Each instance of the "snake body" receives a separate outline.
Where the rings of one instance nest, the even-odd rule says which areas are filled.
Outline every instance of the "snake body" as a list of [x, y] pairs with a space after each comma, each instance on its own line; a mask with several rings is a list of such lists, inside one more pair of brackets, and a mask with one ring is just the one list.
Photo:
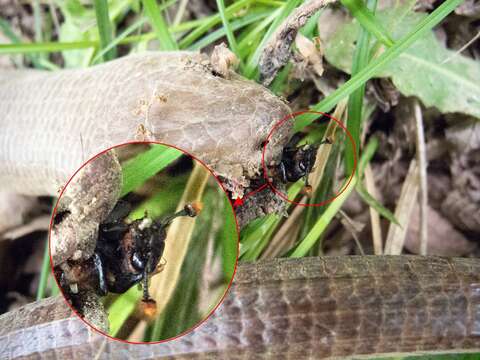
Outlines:
[[191, 333], [165, 343], [145, 345], [128, 344], [108, 339], [95, 333], [76, 317], [72, 317], [68, 307], [61, 298], [46, 299], [0, 316], [0, 358], [60, 358], [141, 359], [166, 357], [171, 358], [226, 358], [235, 359], [322, 358], [372, 354], [411, 353], [417, 352], [430, 353], [453, 350], [466, 352], [480, 350], [480, 263], [473, 259], [447, 259], [432, 257], [400, 256], [354, 256], [296, 259], [280, 259], [240, 265], [232, 287], [224, 301], [210, 318]]
[[[114, 145], [138, 139], [164, 142], [187, 151], [206, 163], [227, 180], [224, 184], [242, 197], [244, 187], [248, 187], [248, 178], [258, 175], [261, 163], [262, 145], [273, 125], [289, 113], [289, 108], [264, 87], [233, 73], [229, 80], [216, 75], [208, 59], [199, 53], [185, 52], [153, 52], [128, 56], [114, 61], [89, 68], [50, 72], [34, 70], [0, 70], [0, 189], [36, 195], [55, 194], [79, 166], [94, 155]], [[281, 155], [282, 146], [288, 141], [289, 129], [284, 126], [269, 146], [271, 159]]]
[[[471, 351], [480, 349], [480, 267], [478, 260], [402, 257], [350, 257], [263, 261], [239, 266], [234, 284], [225, 301], [207, 321], [189, 334], [169, 342], [155, 345], [132, 345], [109, 340], [93, 332], [72, 314], [61, 298], [46, 299], [0, 316], [0, 358], [119, 358], [146, 358], [166, 356], [193, 358], [315, 358], [358, 354], [426, 352], [448, 350]], [[198, 54], [184, 53], [139, 54], [92, 68], [51, 73], [22, 70], [0, 72], [0, 189], [34, 195], [54, 195], [81, 163], [99, 151], [117, 143], [141, 138], [165, 141], [191, 152], [214, 168], [217, 173], [228, 179], [231, 190], [241, 192], [247, 177], [257, 174], [260, 167], [261, 145], [271, 127], [288, 112], [288, 107], [261, 86], [235, 76], [227, 80], [212, 73], [208, 61]], [[289, 129], [282, 129], [272, 146], [272, 156], [277, 156], [288, 139]]]

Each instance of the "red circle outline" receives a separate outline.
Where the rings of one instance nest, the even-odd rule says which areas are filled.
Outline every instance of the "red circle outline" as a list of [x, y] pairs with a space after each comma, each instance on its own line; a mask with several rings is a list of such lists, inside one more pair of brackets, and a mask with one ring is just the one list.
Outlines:
[[[347, 189], [354, 177], [357, 167], [356, 145], [353, 137], [342, 122], [327, 113], [310, 110], [304, 110], [289, 114], [273, 126], [268, 135], [264, 144], [261, 160], [264, 178], [272, 191], [286, 201], [296, 205], [308, 207], [316, 207], [325, 205], [333, 201], [343, 193]], [[275, 187], [268, 177], [267, 167], [265, 163], [265, 155], [268, 144], [275, 130], [289, 120], [294, 120], [297, 116], [302, 115], [307, 113], [325, 116], [330, 119], [329, 121], [333, 120], [344, 130], [352, 145], [354, 158], [354, 165], [350, 176], [347, 182], [337, 194], [331, 198], [319, 203], [309, 204], [298, 202], [291, 200], [282, 192]]]
[[[80, 166], [69, 179], [60, 191], [50, 220], [48, 240], [50, 263], [52, 274], [65, 302], [75, 315], [89, 327], [95, 331], [115, 341], [131, 344], [140, 344], [144, 345], [164, 343], [175, 340], [191, 332], [204, 323], [217, 309], [223, 302], [230, 289], [237, 271], [240, 248], [240, 234], [238, 222], [233, 204], [225, 188], [219, 179], [207, 165], [201, 160], [184, 150], [176, 146], [156, 141], [130, 141], [123, 143], [114, 145], [93, 156]], [[234, 270], [227, 288], [217, 304], [205, 317], [205, 318], [190, 328], [173, 337], [157, 341], [147, 342], [137, 342], [116, 338], [96, 328], [81, 317], [79, 314], [67, 300], [63, 293], [62, 289], [55, 275], [51, 250], [51, 234], [53, 226], [54, 217], [56, 213], [60, 198], [69, 184], [79, 171], [89, 163], [105, 153], [115, 148], [127, 145], [132, 145], [134, 144], [157, 144], [166, 146], [177, 149], [186, 155], [197, 161], [205, 167], [215, 179], [225, 193], [226, 196], [229, 201], [235, 221], [235, 225], [237, 234], [237, 252]]]

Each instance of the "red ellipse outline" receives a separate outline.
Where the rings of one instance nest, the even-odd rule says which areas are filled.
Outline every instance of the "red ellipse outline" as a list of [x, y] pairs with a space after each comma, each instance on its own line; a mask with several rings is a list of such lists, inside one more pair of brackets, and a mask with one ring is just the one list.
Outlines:
[[[343, 124], [342, 122], [327, 113], [310, 110], [304, 110], [286, 115], [283, 119], [276, 123], [270, 131], [267, 137], [263, 148], [261, 160], [264, 177], [270, 189], [284, 200], [295, 205], [309, 207], [317, 207], [325, 205], [333, 201], [347, 189], [354, 177], [357, 167], [356, 145], [352, 135]], [[319, 203], [309, 204], [298, 202], [288, 199], [287, 195], [277, 189], [269, 179], [267, 168], [265, 162], [265, 155], [268, 144], [275, 130], [287, 121], [291, 119], [293, 120], [298, 116], [307, 113], [325, 116], [331, 120], [335, 121], [346, 133], [352, 145], [354, 158], [354, 164], [352, 172], [347, 182], [341, 190], [333, 197]]]
[[[191, 332], [204, 323], [217, 309], [223, 302], [232, 285], [237, 270], [240, 251], [240, 234], [238, 222], [234, 206], [225, 188], [219, 179], [207, 165], [201, 160], [184, 150], [176, 146], [156, 141], [131, 141], [118, 144], [110, 147], [93, 156], [80, 166], [69, 179], [60, 191], [52, 213], [49, 228], [48, 238], [50, 266], [53, 276], [65, 302], [77, 317], [93, 330], [115, 341], [131, 344], [146, 345], [163, 343], [175, 340]], [[68, 185], [81, 169], [96, 158], [113, 149], [118, 147], [133, 144], [157, 144], [166, 146], [177, 149], [193, 159], [197, 161], [205, 167], [215, 179], [225, 193], [230, 205], [234, 216], [237, 235], [237, 254], [233, 273], [229, 283], [223, 295], [218, 303], [205, 318], [190, 328], [175, 336], [170, 338], [151, 342], [137, 342], [116, 338], [96, 328], [83, 319], [67, 300], [54, 273], [53, 261], [51, 251], [51, 235], [54, 219], [60, 199]]]

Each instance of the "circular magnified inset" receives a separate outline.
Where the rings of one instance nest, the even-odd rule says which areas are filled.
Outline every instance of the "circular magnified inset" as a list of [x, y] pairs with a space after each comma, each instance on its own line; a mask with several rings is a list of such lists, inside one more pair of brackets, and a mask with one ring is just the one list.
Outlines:
[[184, 334], [205, 320], [221, 302], [232, 281], [238, 255], [238, 234], [235, 214], [228, 197], [218, 180], [202, 162], [175, 147], [153, 143], [128, 143], [106, 150], [86, 162], [67, 183], [60, 196], [53, 215], [50, 230], [50, 254], [55, 277], [67, 302], [84, 321], [98, 331], [113, 338], [139, 343], [164, 341]]
[[[305, 110], [288, 115], [274, 125], [263, 145], [262, 161], [263, 173], [266, 183], [272, 191], [284, 200], [296, 205], [305, 206], [322, 206], [331, 202], [344, 193], [352, 181], [357, 167], [356, 145], [352, 136], [343, 123], [329, 114], [310, 110]], [[336, 153], [335, 149], [346, 141], [349, 143], [353, 165], [351, 173], [344, 175], [344, 179], [337, 190], [330, 189], [327, 193], [320, 192], [321, 181], [330, 160], [336, 157], [331, 155]], [[320, 117], [307, 132], [300, 131], [295, 133], [283, 149], [282, 156], [278, 162], [267, 162], [270, 144], [275, 142], [276, 135], [281, 127], [288, 123], [293, 130], [297, 121], [301, 120], [300, 116], [307, 116]], [[286, 184], [290, 184], [287, 192], [282, 190]]]

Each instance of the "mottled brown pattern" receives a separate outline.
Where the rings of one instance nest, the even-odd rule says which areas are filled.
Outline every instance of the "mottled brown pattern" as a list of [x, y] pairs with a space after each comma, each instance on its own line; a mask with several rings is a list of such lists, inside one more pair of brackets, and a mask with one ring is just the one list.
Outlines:
[[259, 63], [260, 77], [261, 82], [266, 86], [270, 84], [279, 70], [287, 63], [291, 56], [291, 47], [296, 37], [299, 30], [307, 21], [311, 16], [329, 4], [337, 1], [335, 0], [310, 0], [305, 2], [294, 10], [275, 32], [270, 38], [264, 47]]
[[[191, 52], [153, 52], [129, 56], [104, 64], [85, 69], [64, 70], [52, 72], [29, 70], [0, 70], [0, 187], [5, 190], [38, 195], [55, 195], [58, 189], [84, 161], [104, 149], [123, 142], [137, 140], [153, 140], [165, 142], [190, 152], [208, 164], [228, 180], [227, 185], [241, 196], [251, 176], [257, 176], [261, 165], [261, 145], [273, 125], [289, 113], [289, 107], [264, 87], [237, 75], [227, 79], [214, 75], [207, 56]], [[269, 155], [278, 158], [289, 136], [289, 127], [283, 127], [276, 136]]]
[[480, 262], [476, 259], [450, 259], [431, 257], [398, 256], [394, 257], [355, 256], [274, 260], [240, 265], [233, 286], [224, 302], [207, 321], [188, 335], [166, 343], [151, 345], [131, 345], [107, 339], [89, 330], [76, 318], [67, 318], [69, 311], [60, 299], [47, 299], [0, 317], [0, 358], [91, 358], [98, 355], [100, 359], [156, 358], [167, 357], [191, 359], [219, 358], [244, 359], [289, 359], [320, 358], [374, 354], [455, 351], [459, 352], [480, 351]]
[[98, 156], [83, 167], [68, 184], [58, 203], [57, 213], [66, 212], [61, 221], [52, 228], [50, 242], [52, 259], [55, 267], [69, 259], [77, 260], [90, 258], [95, 249], [99, 223], [103, 221], [114, 207], [119, 197], [123, 180], [121, 166], [113, 149]]

